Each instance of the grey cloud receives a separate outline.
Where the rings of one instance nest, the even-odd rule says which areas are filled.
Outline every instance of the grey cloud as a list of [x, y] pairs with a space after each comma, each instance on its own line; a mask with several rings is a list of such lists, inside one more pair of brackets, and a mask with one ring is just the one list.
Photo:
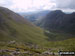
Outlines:
[[62, 9], [75, 9], [75, 0], [54, 0], [56, 4], [56, 7]]
[[12, 4], [11, 0], [2, 0], [0, 0], [5, 2], [3, 3], [4, 2], [0, 2], [0, 6], [8, 7], [12, 5], [13, 3]]

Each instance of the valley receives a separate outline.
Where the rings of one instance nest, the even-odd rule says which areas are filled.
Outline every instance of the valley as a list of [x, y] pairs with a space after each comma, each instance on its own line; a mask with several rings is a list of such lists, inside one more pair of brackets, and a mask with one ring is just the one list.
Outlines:
[[[70, 14], [66, 14], [58, 10], [56, 11], [42, 11], [42, 13], [36, 13], [36, 15], [32, 14], [30, 15], [27, 15], [27, 17], [25, 16], [25, 18], [23, 14], [23, 16], [8, 9], [9, 8], [0, 7], [0, 56], [59, 56], [59, 53], [57, 53], [61, 50], [62, 51], [75, 51], [75, 15], [74, 13]], [[32, 16], [35, 17], [33, 21], [31, 20], [30, 19]], [[29, 18], [28, 20], [27, 18], [29, 16]], [[36, 18], [37, 20], [35, 20]], [[38, 16], [38, 19], [37, 18]], [[66, 18], [68, 19], [65, 19]]]

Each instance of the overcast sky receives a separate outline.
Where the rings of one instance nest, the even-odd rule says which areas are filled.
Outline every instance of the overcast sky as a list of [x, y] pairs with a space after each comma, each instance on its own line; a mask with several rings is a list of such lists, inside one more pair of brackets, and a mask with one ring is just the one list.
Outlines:
[[43, 10], [51, 10], [60, 9], [64, 11], [75, 11], [75, 0], [0, 0], [0, 6], [6, 7], [16, 12], [25, 12], [23, 11], [27, 12], [30, 11]]

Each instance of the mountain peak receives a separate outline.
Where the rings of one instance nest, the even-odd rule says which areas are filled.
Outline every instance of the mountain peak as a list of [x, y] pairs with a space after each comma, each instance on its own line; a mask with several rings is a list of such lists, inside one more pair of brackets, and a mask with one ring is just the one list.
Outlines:
[[63, 12], [60, 10], [56, 10], [53, 12]]
[[59, 10], [56, 10], [51, 12], [54, 14], [65, 14], [63, 11]]

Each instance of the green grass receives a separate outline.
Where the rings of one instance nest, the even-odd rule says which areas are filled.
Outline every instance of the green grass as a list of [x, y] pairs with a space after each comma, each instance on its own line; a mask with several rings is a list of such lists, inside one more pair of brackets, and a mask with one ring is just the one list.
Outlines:
[[[38, 27], [37, 27], [33, 25], [31, 25], [33, 24], [29, 22], [25, 20], [25, 22], [23, 18], [20, 18], [20, 22], [18, 22], [19, 20], [17, 16], [15, 15], [12, 17], [9, 15], [11, 13], [7, 11], [6, 12], [0, 9], [0, 11], [2, 15], [1, 17], [3, 18], [0, 18], [0, 19], [4, 19], [3, 20], [2, 22], [4, 22], [0, 24], [4, 26], [2, 26], [3, 28], [2, 30], [1, 28], [0, 35], [0, 43], [1, 41], [4, 42], [2, 41], [7, 42], [14, 40], [17, 42], [24, 42], [22, 43], [27, 42], [31, 42], [35, 44], [40, 44], [40, 45], [46, 42], [46, 40], [44, 40], [48, 37], [44, 35], [43, 30]], [[12, 18], [14, 17], [16, 17], [16, 19]], [[12, 16], [13, 11], [11, 14]], [[17, 21], [16, 22], [16, 20], [17, 20]], [[23, 22], [24, 22], [24, 23], [23, 24]]]

